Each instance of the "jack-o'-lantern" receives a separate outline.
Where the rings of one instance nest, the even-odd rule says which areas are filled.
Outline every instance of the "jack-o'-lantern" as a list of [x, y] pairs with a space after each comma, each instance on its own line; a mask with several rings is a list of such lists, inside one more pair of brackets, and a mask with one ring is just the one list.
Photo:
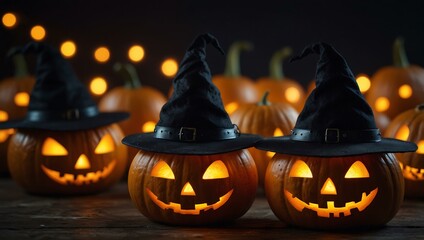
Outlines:
[[270, 91], [269, 100], [274, 103], [279, 102], [287, 103], [293, 106], [297, 111], [301, 111], [303, 107], [305, 99], [305, 91], [301, 85], [296, 81], [290, 78], [286, 77], [283, 71], [283, 61], [287, 59], [292, 53], [292, 48], [286, 47], [276, 52], [275, 52], [271, 59], [269, 68], [270, 70], [269, 76], [260, 78], [257, 80], [256, 85], [259, 93]]
[[265, 176], [265, 192], [272, 210], [278, 218], [291, 225], [319, 229], [335, 229], [376, 227], [384, 225], [394, 217], [403, 201], [404, 193], [404, 182], [400, 167], [393, 153], [415, 151], [417, 146], [413, 143], [389, 138], [382, 138], [379, 130], [376, 126], [372, 110], [361, 93], [354, 76], [343, 57], [331, 46], [325, 43], [316, 43], [305, 48], [300, 56], [293, 58], [297, 60], [315, 52], [320, 55], [317, 67], [316, 79], [317, 85], [310, 95], [292, 130], [291, 135], [278, 138], [268, 138], [257, 143], [256, 147], [263, 150], [277, 152], [269, 163]]
[[0, 129], [9, 128], [16, 128], [16, 134], [11, 138], [8, 149], [8, 163], [11, 176], [17, 182], [29, 193], [51, 195], [72, 195], [94, 193], [106, 189], [119, 180], [124, 173], [127, 160], [127, 150], [120, 142], [124, 135], [118, 125], [114, 123], [127, 118], [129, 114], [122, 112], [100, 112], [85, 86], [78, 80], [70, 65], [57, 50], [45, 44], [31, 42], [20, 50], [24, 53], [35, 52], [37, 56], [36, 82], [32, 91], [27, 113], [24, 118], [0, 123]]
[[226, 64], [224, 73], [221, 75], [214, 75], [212, 79], [213, 82], [220, 91], [222, 100], [226, 111], [230, 114], [238, 108], [240, 104], [247, 103], [256, 103], [259, 99], [259, 94], [253, 81], [253, 80], [245, 76], [241, 75], [240, 66], [240, 52], [243, 50], [251, 50], [253, 47], [251, 43], [244, 41], [236, 41], [229, 47]]
[[403, 39], [397, 38], [394, 43], [393, 50], [394, 66], [387, 66], [380, 69], [374, 73], [371, 79], [372, 84], [366, 96], [368, 102], [375, 112], [384, 113], [390, 120], [406, 110], [414, 108], [415, 106], [424, 102], [424, 69], [420, 66], [409, 64], [405, 52]]
[[424, 104], [422, 104], [413, 109], [406, 111], [395, 118], [388, 127], [385, 133], [385, 137], [393, 137], [402, 140], [415, 142], [418, 146], [417, 152], [403, 153], [395, 154], [400, 163], [405, 181], [405, 195], [408, 197], [424, 197], [424, 123]]
[[[15, 54], [12, 56], [15, 67], [15, 77], [5, 79], [0, 82], [0, 122], [1, 122], [24, 117], [26, 112], [29, 101], [29, 94], [35, 82], [34, 77], [28, 74], [25, 60], [23, 54]], [[10, 136], [14, 133], [14, 129], [0, 129], [0, 174], [2, 175], [8, 173], [7, 160], [7, 147], [9, 142]]]
[[[159, 118], [160, 110], [166, 101], [165, 96], [157, 90], [148, 86], [141, 86], [135, 67], [130, 64], [124, 64], [116, 63], [114, 69], [125, 79], [126, 83], [124, 87], [116, 87], [104, 95], [99, 102], [99, 109], [102, 111], [125, 111], [130, 113], [130, 117], [128, 119], [118, 123], [125, 135], [141, 132], [152, 132]], [[128, 148], [129, 156], [131, 159], [136, 155], [137, 151], [132, 148]]]
[[211, 81], [211, 74], [205, 59], [206, 55], [205, 48], [210, 42], [218, 50], [222, 51], [217, 40], [211, 34], [202, 34], [197, 37], [188, 49], [180, 65], [179, 72], [173, 80], [174, 91], [171, 97], [161, 110], [160, 117], [153, 133], [141, 133], [127, 136], [121, 141], [125, 144], [140, 150], [133, 160], [129, 170], [128, 179], [128, 189], [133, 202], [142, 214], [154, 221], [176, 225], [200, 225], [224, 223], [232, 221], [243, 215], [252, 204], [256, 194], [258, 179], [255, 163], [247, 148], [253, 146], [261, 137], [251, 134], [241, 134], [237, 126], [232, 123], [224, 107], [217, 88]]
[[[230, 116], [233, 123], [238, 125], [240, 132], [257, 134], [266, 137], [270, 137], [274, 136], [276, 137], [290, 134], [291, 130], [294, 126], [298, 115], [298, 112], [289, 104], [281, 102], [271, 103], [267, 100], [268, 92], [265, 93], [261, 101], [256, 104], [243, 104], [234, 112]], [[258, 171], [259, 181], [259, 185], [263, 188], [264, 177], [266, 168], [274, 153], [272, 152], [261, 151], [255, 148], [248, 148], [254, 160]]]

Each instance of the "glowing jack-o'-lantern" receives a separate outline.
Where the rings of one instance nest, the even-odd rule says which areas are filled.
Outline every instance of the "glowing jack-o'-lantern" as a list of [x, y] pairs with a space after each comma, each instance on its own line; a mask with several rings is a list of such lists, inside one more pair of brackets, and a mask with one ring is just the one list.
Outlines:
[[393, 50], [394, 62], [394, 66], [389, 66], [379, 69], [372, 77], [372, 84], [366, 96], [366, 99], [376, 113], [383, 113], [391, 120], [401, 113], [416, 106], [424, 101], [424, 70], [422, 67], [415, 65], [410, 65], [407, 59], [404, 48], [403, 39], [399, 38], [394, 43]]
[[404, 112], [395, 118], [390, 124], [385, 132], [385, 136], [392, 137], [402, 140], [415, 142], [418, 146], [417, 152], [405, 153], [397, 153], [396, 156], [400, 163], [405, 181], [405, 195], [409, 197], [424, 197], [424, 119], [424, 103], [415, 108]]
[[128, 182], [129, 192], [132, 200], [140, 211], [147, 217], [155, 221], [179, 225], [201, 225], [234, 220], [244, 214], [250, 207], [255, 197], [257, 184], [257, 175], [254, 162], [247, 150], [242, 150], [223, 154], [205, 155], [177, 155], [156, 153], [140, 151], [134, 159], [130, 168]]
[[[11, 120], [24, 117], [26, 113], [29, 100], [29, 94], [35, 83], [35, 79], [27, 73], [26, 63], [23, 54], [15, 54], [13, 57], [15, 68], [15, 77], [5, 79], [0, 82], [0, 122]], [[4, 174], [8, 172], [7, 159], [7, 147], [9, 143], [10, 136], [15, 132], [13, 129], [0, 129], [0, 174]]]
[[[239, 109], [232, 113], [230, 117], [233, 123], [237, 124], [241, 132], [261, 135], [265, 137], [275, 137], [289, 135], [294, 126], [299, 113], [290, 105], [282, 102], [273, 102], [271, 103], [267, 101], [268, 93], [266, 91], [261, 101], [256, 104], [247, 104], [241, 105]], [[268, 164], [274, 154], [273, 152], [262, 151], [255, 148], [248, 148], [255, 162], [258, 172], [259, 185], [263, 187], [265, 172]]]
[[265, 181], [265, 191], [272, 210], [280, 219], [290, 224], [311, 228], [329, 229], [334, 228], [367, 227], [378, 226], [386, 223], [394, 216], [403, 200], [403, 191], [404, 183], [398, 163], [393, 154], [375, 154], [341, 157], [332, 157], [328, 158], [295, 156], [276, 154], [268, 165]]
[[117, 124], [82, 131], [43, 131], [27, 129], [18, 129], [16, 133], [11, 139], [8, 156], [9, 162], [10, 172], [13, 178], [29, 192], [39, 194], [80, 194], [97, 192], [105, 189], [109, 187], [120, 179], [124, 173], [127, 159], [127, 152], [125, 147], [119, 143], [124, 135]]

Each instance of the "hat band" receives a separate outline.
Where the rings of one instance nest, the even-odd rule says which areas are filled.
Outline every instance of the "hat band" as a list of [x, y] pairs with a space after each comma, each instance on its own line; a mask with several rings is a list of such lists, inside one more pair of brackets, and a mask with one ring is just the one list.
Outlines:
[[381, 134], [379, 129], [350, 130], [344, 130], [336, 128], [328, 128], [323, 131], [314, 131], [306, 129], [298, 129], [296, 128], [292, 130], [290, 139], [295, 141], [314, 142], [337, 143], [349, 143], [372, 142], [377, 142], [381, 141]]
[[74, 120], [92, 117], [96, 116], [99, 112], [97, 106], [90, 106], [85, 108], [77, 109], [78, 108], [73, 109], [69, 109], [65, 111], [61, 112], [43, 111], [33, 110], [29, 110], [27, 113], [26, 118], [31, 121], [38, 121], [61, 120]]
[[240, 136], [240, 132], [238, 128], [235, 124], [233, 128], [204, 129], [188, 127], [184, 127], [176, 128], [170, 127], [156, 126], [154, 132], [154, 137], [156, 138], [188, 142], [197, 141], [202, 142], [221, 140], [234, 139]]

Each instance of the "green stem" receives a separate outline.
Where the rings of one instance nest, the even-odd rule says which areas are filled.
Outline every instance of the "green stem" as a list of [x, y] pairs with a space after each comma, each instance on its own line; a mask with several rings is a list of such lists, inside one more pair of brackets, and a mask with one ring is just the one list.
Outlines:
[[17, 53], [12, 56], [13, 62], [15, 67], [14, 76], [18, 78], [26, 76], [28, 76], [28, 70], [26, 61], [24, 55], [20, 53]]
[[285, 77], [283, 71], [283, 63], [288, 57], [292, 55], [292, 48], [288, 47], [285, 47], [274, 53], [270, 61], [269, 69], [271, 78], [279, 80], [283, 79]]
[[404, 39], [401, 37], [399, 37], [395, 39], [393, 46], [393, 62], [395, 66], [400, 67], [407, 67], [409, 66], [409, 62], [407, 58], [404, 46]]
[[133, 89], [141, 87], [141, 83], [134, 65], [133, 65], [129, 63], [126, 64], [116, 63], [113, 67], [115, 72], [117, 73], [124, 79], [125, 83], [125, 87]]
[[260, 101], [256, 104], [259, 106], [269, 106], [270, 104], [270, 103], [267, 98], [268, 98], [269, 92], [270, 91], [265, 91], [263, 96], [262, 97], [261, 101]]
[[227, 56], [226, 64], [225, 68], [224, 75], [230, 77], [237, 77], [241, 75], [240, 66], [240, 52], [243, 50], [249, 51], [253, 49], [253, 45], [249, 42], [245, 41], [237, 41], [232, 44], [229, 48], [229, 50]]

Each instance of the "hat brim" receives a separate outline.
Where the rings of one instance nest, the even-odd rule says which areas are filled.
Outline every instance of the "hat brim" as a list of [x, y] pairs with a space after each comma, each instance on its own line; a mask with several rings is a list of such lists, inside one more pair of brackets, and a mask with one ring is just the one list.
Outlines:
[[325, 143], [309, 142], [295, 141], [290, 139], [290, 136], [279, 137], [267, 138], [260, 141], [254, 146], [258, 149], [291, 155], [326, 157], [349, 156], [376, 153], [386, 153], [409, 152], [413, 152], [417, 150], [416, 144], [395, 139], [388, 138], [384, 138], [379, 142], [355, 143]]
[[129, 117], [129, 113], [123, 112], [102, 112], [93, 117], [73, 120], [62, 120], [40, 121], [31, 121], [25, 118], [21, 119], [18, 119], [0, 123], [0, 129], [7, 129], [11, 128], [24, 129], [38, 129], [42, 130], [65, 131], [69, 131], [86, 130], [108, 125], [125, 119]]
[[260, 136], [252, 134], [242, 134], [238, 137], [234, 139], [223, 140], [219, 141], [201, 142], [192, 141], [192, 142], [177, 141], [155, 138], [152, 133], [144, 133], [142, 134], [133, 134], [125, 137], [122, 141], [123, 144], [146, 151], [162, 153], [192, 155], [208, 155], [229, 152], [251, 147], [262, 138]]

